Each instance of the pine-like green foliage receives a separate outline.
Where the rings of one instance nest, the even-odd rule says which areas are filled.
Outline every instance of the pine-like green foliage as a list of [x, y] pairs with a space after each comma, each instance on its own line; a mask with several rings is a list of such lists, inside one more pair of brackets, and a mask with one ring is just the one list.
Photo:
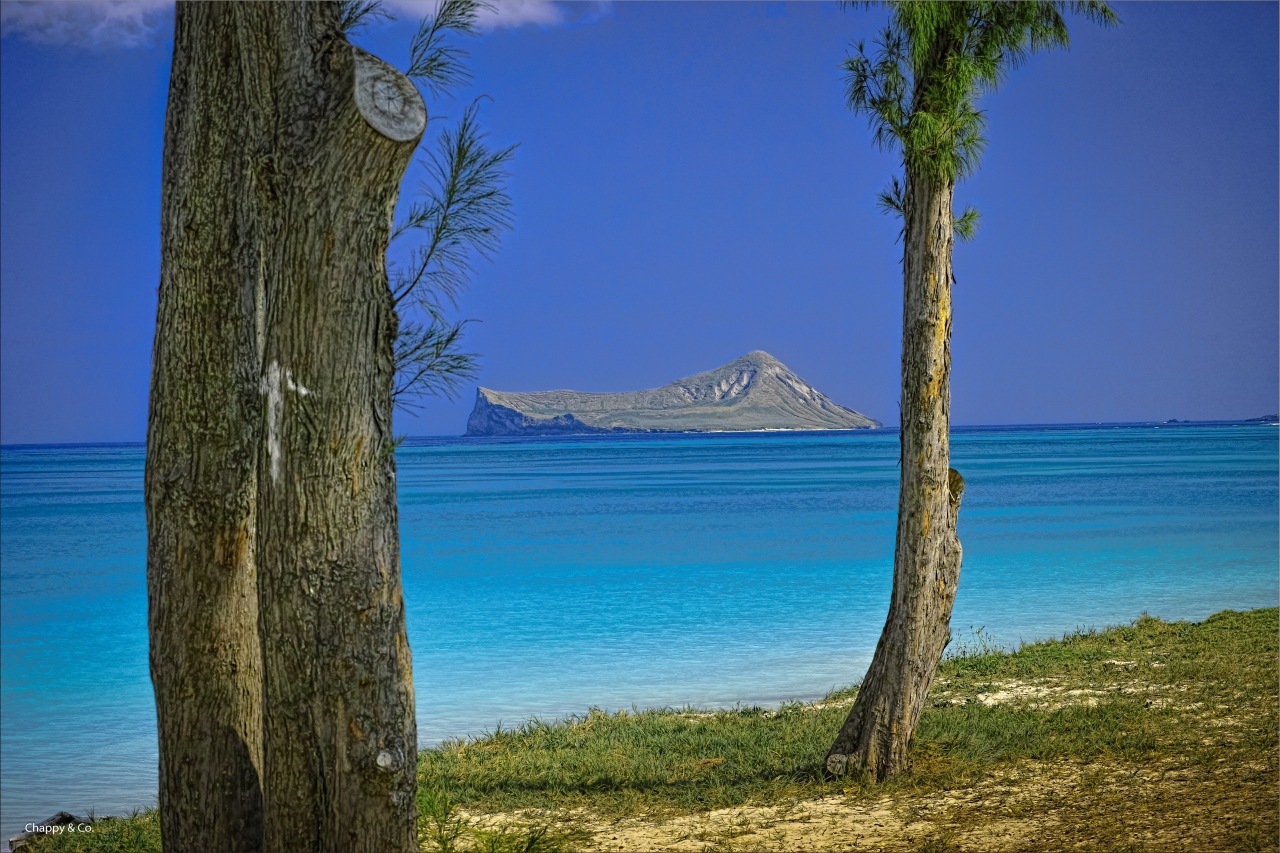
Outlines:
[[381, 19], [387, 19], [391, 17], [379, 0], [343, 0], [339, 3], [340, 15], [339, 25], [342, 32], [349, 36], [359, 32], [369, 23]]
[[[496, 251], [502, 232], [511, 226], [511, 201], [506, 191], [507, 169], [516, 148], [490, 149], [478, 124], [479, 98], [464, 110], [456, 124], [444, 126], [437, 135], [435, 148], [422, 162], [428, 178], [419, 185], [417, 199], [392, 232], [391, 240], [418, 237], [407, 265], [389, 269], [393, 301], [402, 312], [415, 307], [423, 313], [425, 322], [409, 321], [401, 325], [395, 344], [396, 381], [393, 396], [400, 408], [412, 408], [423, 396], [452, 396], [463, 382], [478, 375], [477, 356], [460, 349], [467, 321], [448, 320], [446, 313], [470, 279], [473, 257], [489, 257]], [[470, 79], [466, 52], [450, 40], [451, 35], [474, 36], [477, 32], [477, 16], [488, 5], [478, 0], [441, 0], [431, 16], [422, 21], [412, 42], [408, 76], [420, 82], [429, 94], [439, 99]]]
[[[1022, 66], [1034, 52], [1070, 45], [1064, 13], [1077, 13], [1106, 26], [1119, 20], [1104, 0], [1071, 2], [954, 2], [946, 0], [892, 0], [886, 3], [892, 16], [869, 53], [861, 40], [844, 63], [847, 104], [854, 112], [867, 115], [877, 147], [899, 151], [908, 175], [939, 183], [951, 183], [975, 173], [986, 144], [984, 112], [975, 105], [980, 95], [996, 90], [1010, 71]], [[882, 209], [902, 214], [903, 188], [897, 180], [878, 198]], [[964, 240], [973, 236], [979, 217], [972, 207], [956, 221], [956, 231]]]
[[475, 36], [477, 13], [490, 5], [476, 0], [441, 0], [433, 14], [422, 21], [411, 45], [410, 67], [406, 73], [410, 77], [421, 80], [436, 97], [447, 92], [452, 88], [471, 79], [466, 64], [468, 55], [465, 50], [447, 40], [449, 32]]

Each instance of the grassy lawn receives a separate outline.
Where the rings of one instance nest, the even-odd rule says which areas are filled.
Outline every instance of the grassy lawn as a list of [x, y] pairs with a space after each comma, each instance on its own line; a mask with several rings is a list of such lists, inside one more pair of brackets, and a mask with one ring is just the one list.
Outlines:
[[[1010, 841], [1009, 848], [1210, 849], [1276, 849], [1278, 787], [1277, 611], [1223, 612], [1197, 625], [1142, 618], [1133, 625], [1025, 646], [1012, 655], [971, 648], [943, 663], [914, 742], [912, 772], [885, 784], [823, 780], [820, 770], [828, 748], [852, 701], [853, 689], [836, 692], [818, 704], [715, 712], [659, 711], [610, 715], [598, 712], [555, 724], [539, 722], [421, 754], [420, 786], [445, 795], [465, 812], [472, 825], [494, 825], [493, 814], [515, 816], [498, 826], [544, 826], [567, 847], [605, 848], [621, 826], [619, 841], [680, 849], [769, 848], [769, 835], [750, 825], [787, 823], [786, 812], [814, 802], [843, 804], [856, 812], [879, 802], [891, 812], [890, 831], [859, 840], [857, 832], [832, 833], [830, 849], [908, 847], [996, 849], [1004, 845], [987, 832], [994, 823], [1028, 823]], [[684, 830], [701, 824], [680, 817], [717, 811], [727, 814], [692, 835]], [[643, 832], [637, 824], [676, 826], [674, 832]]]
[[[971, 645], [943, 663], [912, 746], [912, 771], [885, 784], [821, 778], [822, 762], [856, 689], [841, 690], [816, 703], [710, 712], [693, 709], [589, 714], [559, 722], [534, 721], [475, 740], [450, 742], [419, 757], [423, 850], [848, 850], [852, 849], [989, 850], [1276, 850], [1278, 845], [1280, 720], [1277, 690], [1277, 609], [1218, 613], [1201, 623], [1168, 623], [1145, 616], [1131, 625], [1026, 646], [1011, 654]], [[157, 849], [154, 812], [100, 823], [102, 833], [43, 840], [31, 850]], [[131, 845], [124, 847], [125, 827], [135, 828]]]

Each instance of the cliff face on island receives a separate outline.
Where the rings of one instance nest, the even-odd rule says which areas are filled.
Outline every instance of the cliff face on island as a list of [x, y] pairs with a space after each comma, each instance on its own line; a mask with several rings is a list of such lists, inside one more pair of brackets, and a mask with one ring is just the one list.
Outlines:
[[618, 432], [665, 432], [862, 429], [882, 427], [881, 423], [831, 401], [767, 353], [758, 350], [714, 370], [684, 378], [657, 389], [625, 393], [587, 393], [568, 391], [509, 393], [480, 388], [467, 426], [467, 436], [584, 434]]

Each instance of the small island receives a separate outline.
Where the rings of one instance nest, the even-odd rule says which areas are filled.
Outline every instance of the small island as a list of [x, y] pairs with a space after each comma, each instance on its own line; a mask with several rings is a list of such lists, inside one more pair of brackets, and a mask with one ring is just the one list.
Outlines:
[[585, 393], [566, 390], [528, 393], [509, 393], [480, 388], [467, 427], [466, 436], [549, 435], [654, 432], [705, 432], [781, 430], [841, 430], [882, 428], [881, 423], [854, 410], [834, 403], [766, 352], [756, 350], [718, 368], [677, 380], [657, 389], [625, 393]]

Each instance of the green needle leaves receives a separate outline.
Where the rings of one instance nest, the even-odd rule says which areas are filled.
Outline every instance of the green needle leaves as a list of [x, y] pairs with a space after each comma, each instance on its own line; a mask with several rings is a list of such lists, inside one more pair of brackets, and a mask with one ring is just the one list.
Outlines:
[[[477, 120], [481, 97], [466, 108], [456, 124], [441, 129], [434, 148], [422, 162], [427, 175], [406, 217], [393, 228], [392, 241], [416, 234], [419, 240], [404, 267], [389, 269], [390, 286], [396, 308], [417, 307], [425, 320], [402, 323], [394, 347], [396, 368], [395, 403], [403, 409], [412, 409], [425, 396], [453, 397], [463, 383], [478, 376], [477, 354], [462, 351], [462, 334], [469, 321], [450, 320], [445, 315], [471, 280], [474, 257], [491, 258], [498, 248], [502, 232], [512, 227], [511, 201], [506, 187], [515, 146], [497, 149], [489, 147]], [[422, 21], [412, 43], [409, 76], [419, 81], [437, 98], [470, 80], [466, 52], [446, 39], [450, 32], [475, 36], [477, 14], [489, 5], [475, 0], [442, 0], [433, 16]]]
[[[846, 102], [851, 110], [867, 117], [876, 147], [900, 152], [906, 172], [923, 180], [954, 183], [976, 172], [986, 145], [986, 116], [975, 104], [980, 95], [997, 90], [1009, 71], [1021, 66], [1037, 51], [1070, 46], [1064, 13], [1077, 13], [1106, 26], [1119, 21], [1105, 2], [896, 2], [888, 2], [890, 21], [870, 48], [860, 40], [844, 62]], [[880, 209], [902, 215], [907, 194], [897, 178], [878, 198]], [[957, 235], [966, 240], [974, 235], [979, 217], [971, 208], [954, 223]]]

